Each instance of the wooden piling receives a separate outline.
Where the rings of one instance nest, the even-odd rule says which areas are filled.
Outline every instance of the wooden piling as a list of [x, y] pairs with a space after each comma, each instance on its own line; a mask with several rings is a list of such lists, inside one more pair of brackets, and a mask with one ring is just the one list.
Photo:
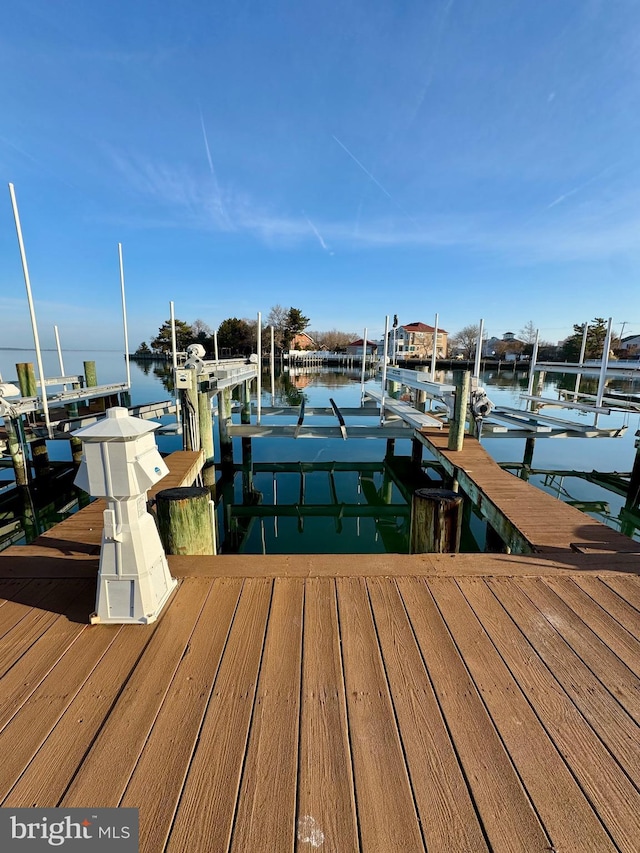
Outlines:
[[215, 553], [212, 521], [210, 491], [207, 487], [197, 487], [181, 487], [162, 490], [156, 494], [156, 511], [160, 536], [166, 554], [189, 555], [210, 555]]
[[83, 364], [86, 386], [89, 387], [96, 387], [98, 384], [97, 378], [96, 365], [95, 361], [84, 361]]
[[443, 489], [418, 489], [414, 494], [412, 504], [410, 536], [410, 553], [458, 553], [460, 546], [462, 521], [463, 497], [455, 492]]
[[18, 382], [20, 389], [21, 397], [37, 397], [37, 387], [34, 367], [33, 363], [17, 363], [16, 367]]
[[181, 401], [180, 410], [182, 424], [183, 440], [183, 449], [189, 451], [200, 450], [199, 405], [198, 401], [197, 378], [195, 370], [190, 370], [188, 374], [190, 383], [189, 386], [180, 389], [180, 397]]
[[76, 437], [72, 437], [69, 442], [72, 456], [72, 460], [74, 464], [79, 465], [81, 462], [83, 453], [82, 440]]
[[18, 420], [6, 417], [4, 420], [8, 436], [8, 447], [12, 462], [17, 486], [24, 486], [28, 485], [28, 473], [25, 456], [20, 438], [20, 424]]
[[229, 429], [232, 423], [231, 406], [232, 393], [230, 388], [223, 388], [218, 393], [218, 423], [220, 439], [221, 461], [223, 465], [233, 465], [233, 444]]
[[461, 371], [454, 374], [456, 387], [454, 411], [452, 419], [449, 424], [448, 445], [448, 450], [458, 451], [462, 450], [463, 446], [470, 384], [470, 371]]
[[43, 437], [33, 440], [30, 444], [30, 449], [33, 466], [36, 477], [50, 471], [50, 465], [48, 451], [46, 441]]
[[199, 423], [200, 445], [204, 453], [205, 461], [208, 462], [213, 460], [214, 454], [213, 427], [211, 408], [211, 399], [208, 392], [199, 389], [197, 394]]

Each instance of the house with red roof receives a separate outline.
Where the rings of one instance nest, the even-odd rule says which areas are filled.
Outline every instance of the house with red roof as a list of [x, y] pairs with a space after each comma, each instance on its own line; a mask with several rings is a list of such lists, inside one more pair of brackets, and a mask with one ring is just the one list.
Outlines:
[[[433, 326], [420, 322], [413, 322], [396, 327], [389, 332], [389, 355], [392, 360], [399, 359], [425, 359], [430, 358], [433, 352], [434, 334], [435, 330]], [[443, 329], [437, 329], [436, 358], [445, 358], [447, 354], [448, 342], [448, 332]]]

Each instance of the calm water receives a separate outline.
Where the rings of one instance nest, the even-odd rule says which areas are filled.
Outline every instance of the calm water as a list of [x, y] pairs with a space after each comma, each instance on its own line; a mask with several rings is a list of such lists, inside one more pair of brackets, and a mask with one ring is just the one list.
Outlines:
[[[408, 550], [409, 515], [407, 501], [383, 465], [386, 441], [366, 440], [254, 439], [252, 477], [238, 473], [223, 491], [218, 518], [225, 549], [257, 553], [367, 553]], [[537, 439], [532, 468], [547, 471], [630, 471], [635, 457], [635, 432], [640, 429], [640, 416], [617, 413], [600, 419], [600, 426], [628, 426], [624, 437], [613, 439]], [[278, 377], [273, 398], [276, 405], [299, 405], [304, 397], [307, 406], [327, 406], [331, 396], [340, 408], [360, 405], [360, 371], [338, 373], [316, 370]], [[579, 478], [547, 473], [532, 476], [529, 481], [562, 499], [588, 506], [591, 514], [618, 529], [625, 520], [624, 498]], [[19, 517], [33, 536], [77, 508], [75, 490], [61, 480], [36, 500], [45, 507], [26, 508], [26, 523], [23, 509], [0, 507], [0, 541], [24, 541], [14, 521]], [[171, 380], [164, 365], [131, 363], [131, 395], [133, 404], [168, 399]], [[81, 374], [84, 360], [95, 360], [99, 383], [125, 382], [126, 370], [122, 355], [115, 352], [69, 352], [64, 355], [66, 375]], [[521, 409], [525, 406], [519, 395], [526, 392], [527, 374], [504, 370], [485, 373], [483, 379], [492, 401]], [[522, 463], [524, 439], [485, 437], [482, 442], [498, 462]], [[0, 371], [5, 381], [15, 379], [15, 362], [36, 360], [30, 351], [0, 350]], [[484, 526], [473, 515], [465, 535], [464, 550], [484, 549]], [[573, 388], [574, 377], [547, 376], [543, 395], [556, 398], [559, 387]], [[181, 436], [157, 435], [161, 453], [181, 448]], [[45, 372], [48, 376], [61, 374], [56, 352], [43, 353]], [[70, 458], [66, 442], [50, 442], [50, 459], [60, 461]], [[397, 440], [394, 454], [407, 457], [411, 451], [410, 440]], [[272, 403], [268, 373], [263, 378], [263, 406]], [[247, 518], [242, 504], [259, 504], [260, 517]], [[588, 415], [566, 412], [561, 416], [586, 424]], [[614, 381], [611, 386], [623, 391], [640, 390], [622, 381]], [[241, 443], [234, 439], [234, 459], [241, 462]], [[10, 477], [9, 471], [0, 469], [0, 491]], [[323, 468], [311, 470], [298, 463], [312, 463]], [[276, 470], [279, 463], [291, 463], [288, 470]], [[299, 513], [293, 508], [303, 502], [307, 509]], [[449, 382], [452, 374], [439, 374], [438, 378]], [[329, 518], [315, 514], [327, 508]], [[326, 418], [326, 423], [335, 425], [335, 418]], [[581, 390], [589, 390], [584, 379]]]

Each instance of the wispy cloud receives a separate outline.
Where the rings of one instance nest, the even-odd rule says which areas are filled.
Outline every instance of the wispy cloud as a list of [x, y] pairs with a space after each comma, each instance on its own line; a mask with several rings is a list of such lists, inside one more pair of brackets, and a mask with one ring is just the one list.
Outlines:
[[615, 163], [608, 166], [587, 180], [564, 193], [558, 197], [547, 206], [547, 210], [551, 209], [562, 203], [569, 198], [585, 189], [589, 186], [614, 169], [619, 164]]
[[214, 193], [214, 201], [218, 206], [220, 214], [223, 218], [228, 219], [222, 199], [216, 171], [214, 167], [203, 115], [200, 108], [200, 119], [205, 149], [208, 162], [213, 183]]
[[[311, 220], [306, 213], [290, 214], [257, 200], [248, 193], [226, 191], [222, 207], [222, 192], [212, 194], [203, 175], [184, 166], [157, 162], [112, 151], [112, 162], [125, 190], [138, 198], [137, 211], [126, 216], [126, 224], [135, 227], [192, 229], [222, 233], [243, 233], [267, 244], [285, 247], [299, 245], [313, 237], [324, 251], [331, 252], [338, 246], [352, 248], [457, 248], [497, 254], [506, 262], [514, 264], [563, 260], [585, 260], [610, 257], [619, 252], [637, 252], [640, 217], [633, 212], [640, 209], [640, 200], [629, 197], [624, 201], [619, 197], [607, 207], [601, 204], [576, 211], [560, 209], [554, 217], [523, 220], [500, 220], [482, 211], [422, 217], [409, 225], [397, 216], [366, 218], [359, 208], [355, 228], [352, 217]], [[581, 185], [568, 192], [579, 192]], [[584, 184], [597, 180], [597, 175]]]
[[303, 214], [310, 227], [317, 238], [323, 250], [332, 256], [334, 254], [332, 250], [328, 247], [325, 241], [319, 231], [315, 225], [307, 215], [303, 213]]

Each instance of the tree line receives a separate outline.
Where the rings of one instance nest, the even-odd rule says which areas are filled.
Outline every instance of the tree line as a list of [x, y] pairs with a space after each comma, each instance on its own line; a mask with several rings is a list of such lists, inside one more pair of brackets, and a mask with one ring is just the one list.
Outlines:
[[[288, 350], [296, 336], [308, 329], [311, 320], [298, 308], [293, 307], [285, 308], [278, 304], [272, 307], [262, 326], [263, 350], [269, 347], [270, 327], [274, 328], [274, 346], [279, 351]], [[230, 317], [223, 320], [216, 331], [219, 357], [251, 354], [257, 350], [257, 319]], [[211, 357], [215, 351], [214, 331], [203, 319], [197, 319], [191, 323], [175, 319], [176, 349], [183, 352], [190, 344], [199, 343], [203, 345], [207, 354]], [[336, 350], [343, 349], [357, 337], [356, 333], [342, 332], [335, 329], [326, 332], [316, 331], [307, 332], [310, 340], [304, 348]], [[172, 351], [172, 341], [171, 320], [166, 320], [158, 330], [158, 334], [148, 342], [143, 341], [136, 350], [136, 355], [166, 355]]]

